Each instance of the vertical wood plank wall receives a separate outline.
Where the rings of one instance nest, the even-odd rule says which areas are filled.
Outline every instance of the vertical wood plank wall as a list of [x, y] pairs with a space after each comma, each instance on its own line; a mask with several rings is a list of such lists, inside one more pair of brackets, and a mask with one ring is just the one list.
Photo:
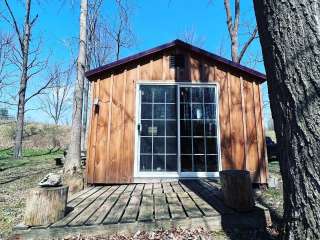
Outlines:
[[169, 69], [169, 52], [141, 62], [137, 64], [128, 66], [112, 74], [100, 76], [100, 80], [96, 80], [93, 84], [93, 98], [99, 98], [99, 112], [92, 108], [88, 142], [87, 183], [127, 183], [133, 181], [135, 151], [136, 91], [136, 80], [143, 81], [157, 80], [163, 81], [216, 82], [219, 87], [219, 114], [220, 128], [221, 160], [223, 169], [246, 169], [250, 171], [253, 182], [266, 183], [267, 177], [265, 146], [261, 103], [262, 103], [260, 88], [256, 82], [246, 76], [242, 76], [225, 66], [211, 61], [205, 60], [198, 56], [193, 56], [188, 53], [184, 70]]

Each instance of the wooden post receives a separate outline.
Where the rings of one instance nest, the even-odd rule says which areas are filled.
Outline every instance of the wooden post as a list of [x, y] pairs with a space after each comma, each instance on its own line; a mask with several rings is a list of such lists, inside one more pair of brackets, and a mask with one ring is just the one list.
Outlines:
[[225, 170], [220, 172], [220, 181], [221, 181], [224, 200], [225, 205], [238, 211], [244, 212], [252, 210], [254, 206], [254, 202], [252, 188], [252, 184], [250, 179], [250, 175], [249, 171], [241, 170]]
[[26, 209], [24, 219], [24, 224], [29, 226], [46, 225], [57, 221], [65, 216], [66, 206], [67, 204], [68, 186], [60, 186], [58, 187], [39, 187], [31, 189], [28, 194], [26, 200]]

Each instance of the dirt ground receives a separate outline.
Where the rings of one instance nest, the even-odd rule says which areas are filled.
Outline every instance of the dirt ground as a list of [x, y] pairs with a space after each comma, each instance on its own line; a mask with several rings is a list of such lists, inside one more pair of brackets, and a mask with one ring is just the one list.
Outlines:
[[[12, 231], [12, 227], [21, 222], [22, 220], [25, 203], [25, 194], [28, 189], [36, 186], [40, 179], [50, 172], [58, 172], [62, 169], [55, 166], [54, 158], [62, 155], [61, 151], [53, 150], [25, 150], [25, 157], [19, 160], [13, 160], [11, 150], [4, 149], [0, 151], [0, 239], [6, 239]], [[217, 232], [207, 232], [203, 229], [193, 230], [195, 231], [188, 230], [174, 229], [167, 231], [160, 230], [155, 232], [138, 232], [134, 235], [128, 236], [121, 236], [117, 235], [111, 236], [95, 236], [87, 238], [80, 236], [71, 236], [65, 239], [121, 239], [123, 240], [132, 239], [222, 239], [258, 240], [259, 239], [277, 239], [279, 230], [281, 226], [282, 206], [282, 193], [281, 189], [274, 188], [270, 188], [266, 190], [256, 190], [256, 201], [268, 208], [270, 211], [274, 225], [272, 228], [256, 230], [233, 229]], [[279, 167], [277, 162], [269, 163], [269, 169], [271, 176], [280, 176], [279, 171]]]

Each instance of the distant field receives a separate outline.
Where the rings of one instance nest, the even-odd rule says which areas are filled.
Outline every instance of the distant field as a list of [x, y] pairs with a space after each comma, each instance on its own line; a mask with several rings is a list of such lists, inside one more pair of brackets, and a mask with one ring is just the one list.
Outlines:
[[30, 188], [35, 187], [41, 178], [42, 179], [48, 172], [56, 172], [62, 169], [55, 167], [54, 157], [62, 156], [62, 150], [52, 149], [25, 149], [23, 152], [24, 158], [16, 160], [12, 158], [13, 153], [11, 149], [0, 149], [0, 239], [7, 237], [10, 233], [13, 226], [21, 222], [25, 204], [24, 200], [26, 191]]
[[[70, 127], [66, 126], [50, 124], [46, 124], [30, 122], [25, 124], [24, 133], [23, 146], [26, 148], [30, 148], [34, 149], [36, 148], [40, 149], [58, 147], [62, 148], [67, 146], [69, 141], [69, 137]], [[15, 133], [15, 122], [13, 121], [8, 122], [0, 121], [0, 148], [8, 148], [13, 146]]]

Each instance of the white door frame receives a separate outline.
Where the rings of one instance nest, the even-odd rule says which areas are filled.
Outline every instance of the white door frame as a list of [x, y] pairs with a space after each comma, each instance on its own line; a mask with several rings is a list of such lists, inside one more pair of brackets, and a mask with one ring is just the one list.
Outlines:
[[181, 170], [181, 164], [180, 141], [180, 99], [181, 98], [177, 97], [177, 120], [178, 124], [177, 129], [177, 138], [178, 142], [177, 157], [177, 172], [153, 171], [145, 172], [139, 171], [140, 161], [140, 137], [138, 129], [139, 123], [141, 127], [141, 111], [141, 98], [139, 88], [142, 85], [164, 85], [177, 86], [177, 96], [179, 96], [180, 87], [189, 86], [193, 87], [208, 86], [214, 86], [216, 91], [216, 107], [217, 139], [218, 163], [218, 170], [220, 171], [222, 169], [221, 160], [220, 132], [219, 113], [219, 83], [214, 81], [215, 82], [205, 83], [200, 82], [195, 83], [188, 81], [181, 82], [169, 81], [164, 82], [159, 80], [155, 80], [153, 81], [137, 81], [136, 86], [136, 116], [135, 133], [135, 137], [134, 170], [134, 178], [186, 178], [209, 177], [219, 177], [219, 172], [183, 172]]

